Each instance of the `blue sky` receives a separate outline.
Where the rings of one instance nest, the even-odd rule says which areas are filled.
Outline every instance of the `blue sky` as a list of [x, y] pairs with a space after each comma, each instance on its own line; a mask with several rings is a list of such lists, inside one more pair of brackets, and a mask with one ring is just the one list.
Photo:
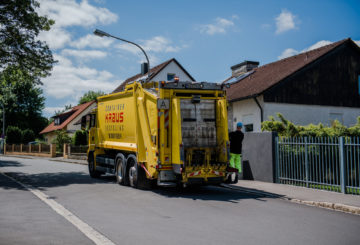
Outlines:
[[144, 60], [143, 54], [134, 47], [113, 39], [96, 37], [92, 33], [96, 27], [113, 35], [136, 42], [142, 46], [148, 53], [152, 67], [174, 56], [197, 81], [220, 82], [231, 75], [230, 67], [245, 60], [254, 60], [263, 65], [288, 56], [350, 37], [360, 45], [360, 1], [313, 0], [294, 1], [236, 0], [210, 1], [197, 0], [171, 1], [83, 0], [39, 0], [41, 6], [38, 12], [55, 20], [55, 24], [50, 32], [41, 33], [40, 38], [48, 43], [58, 63], [55, 65], [51, 76], [43, 80], [43, 88], [46, 99], [45, 117], [53, 116], [54, 111], [62, 108], [67, 104], [76, 105], [79, 97], [89, 90], [100, 90], [111, 93], [123, 80], [140, 72], [140, 65]]

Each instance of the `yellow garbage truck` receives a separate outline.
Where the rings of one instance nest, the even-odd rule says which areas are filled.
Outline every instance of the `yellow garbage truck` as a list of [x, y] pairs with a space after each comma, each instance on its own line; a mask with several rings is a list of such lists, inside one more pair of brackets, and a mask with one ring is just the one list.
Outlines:
[[89, 134], [88, 165], [90, 176], [94, 178], [106, 173], [115, 175], [117, 183], [134, 187], [147, 188], [153, 185], [172, 187], [177, 185], [206, 184], [220, 184], [230, 180], [229, 175], [237, 170], [229, 167], [229, 146], [226, 96], [223, 85], [205, 82], [183, 82], [179, 81], [169, 82], [136, 82], [126, 85], [124, 91], [103, 96], [97, 98], [97, 107], [92, 113], [82, 120], [83, 127], [88, 121]]

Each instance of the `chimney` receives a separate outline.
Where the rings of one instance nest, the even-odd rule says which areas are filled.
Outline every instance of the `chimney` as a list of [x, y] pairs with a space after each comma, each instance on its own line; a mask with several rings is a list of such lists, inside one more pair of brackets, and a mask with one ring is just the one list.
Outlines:
[[141, 66], [141, 74], [144, 75], [147, 73], [148, 73], [149, 69], [149, 67], [148, 63], [142, 63]]
[[232, 72], [232, 76], [234, 76], [235, 77], [247, 72], [248, 72], [259, 66], [259, 62], [255, 61], [245, 61], [241, 63], [233, 66], [231, 68]]

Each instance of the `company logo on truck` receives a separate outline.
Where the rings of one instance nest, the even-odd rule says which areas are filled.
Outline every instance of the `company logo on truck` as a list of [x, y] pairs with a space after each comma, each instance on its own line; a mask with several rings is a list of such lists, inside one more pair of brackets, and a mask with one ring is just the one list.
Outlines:
[[108, 123], [112, 123], [110, 122], [114, 123], [116, 122], [118, 123], [120, 122], [121, 124], [124, 120], [124, 112], [115, 112], [111, 113], [106, 113], [105, 116], [105, 122]]

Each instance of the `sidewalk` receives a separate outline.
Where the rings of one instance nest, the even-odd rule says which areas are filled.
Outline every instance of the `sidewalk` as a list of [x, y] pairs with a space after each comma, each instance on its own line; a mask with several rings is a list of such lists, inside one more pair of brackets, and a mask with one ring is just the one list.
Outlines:
[[288, 185], [263, 182], [257, 181], [239, 180], [237, 184], [227, 185], [223, 185], [229, 188], [235, 189], [246, 192], [259, 195], [266, 196], [276, 197], [293, 202], [340, 211], [356, 214], [360, 215], [360, 196], [333, 192], [327, 191], [294, 186]]
[[[86, 165], [88, 164], [86, 160], [73, 159], [69, 159], [62, 157], [56, 157], [52, 158], [48, 157], [40, 157], [40, 160], [41, 159], [45, 159], [50, 161], [63, 162], [79, 164]], [[7, 157], [13, 157], [29, 159], [38, 159], [39, 157], [35, 156], [23, 155], [19, 155], [13, 154], [15, 155], [9, 154], [5, 155], [0, 155], [0, 156]]]

